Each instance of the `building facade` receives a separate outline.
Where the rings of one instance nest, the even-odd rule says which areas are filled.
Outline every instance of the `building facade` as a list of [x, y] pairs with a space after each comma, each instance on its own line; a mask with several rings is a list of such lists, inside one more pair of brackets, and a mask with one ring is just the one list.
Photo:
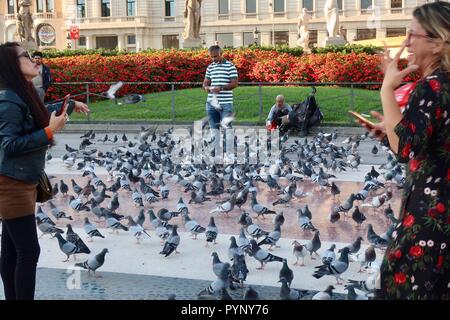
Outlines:
[[[34, 18], [35, 36], [40, 48], [116, 48], [137, 51], [150, 48], [183, 48], [184, 14], [185, 0], [33, 0], [32, 10]], [[297, 46], [297, 22], [303, 8], [307, 8], [312, 17], [309, 24], [311, 46], [322, 46], [327, 35], [323, 10], [326, 0], [203, 0], [201, 10], [201, 25], [200, 32], [205, 48], [217, 42], [224, 47], [235, 47], [246, 46], [256, 43], [260, 45], [286, 44], [292, 47]], [[349, 42], [360, 40], [399, 36], [405, 35], [413, 8], [431, 0], [337, 0], [339, 11], [340, 34]], [[17, 40], [16, 18], [18, 7], [18, 0], [0, 0], [0, 42]], [[69, 38], [70, 27], [78, 28], [80, 39], [74, 40]]]

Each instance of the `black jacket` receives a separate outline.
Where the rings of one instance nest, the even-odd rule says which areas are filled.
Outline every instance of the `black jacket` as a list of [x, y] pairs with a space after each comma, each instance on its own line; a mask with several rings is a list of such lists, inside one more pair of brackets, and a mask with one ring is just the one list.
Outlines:
[[[10, 90], [0, 90], [0, 174], [19, 180], [31, 183], [37, 183], [39, 177], [45, 166], [45, 155], [48, 148], [51, 143], [47, 137], [46, 132], [42, 129], [36, 128], [34, 121], [29, 108], [16, 93]], [[62, 102], [46, 106], [50, 112], [57, 111], [62, 107]], [[68, 114], [72, 113], [74, 106], [74, 102], [70, 101], [68, 109]]]
[[46, 65], [42, 64], [43, 68], [42, 74], [43, 88], [45, 92], [47, 91], [49, 87], [52, 82], [52, 78], [50, 70]]

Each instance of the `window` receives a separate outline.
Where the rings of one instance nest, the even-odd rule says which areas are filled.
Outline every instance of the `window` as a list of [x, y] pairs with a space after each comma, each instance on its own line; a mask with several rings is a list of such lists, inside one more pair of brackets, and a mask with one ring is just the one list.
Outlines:
[[370, 9], [368, 8], [372, 6], [372, 0], [360, 0], [361, 10], [365, 10]]
[[36, 0], [36, 11], [37, 13], [41, 13], [44, 12], [43, 1], [44, 0]]
[[54, 12], [54, 0], [46, 0], [46, 11], [49, 12]]
[[8, 4], [7, 10], [8, 14], [12, 14], [16, 13], [14, 11], [14, 0], [8, 0], [7, 4]]
[[285, 12], [284, 1], [285, 0], [272, 0], [274, 4], [274, 13], [283, 13]]
[[249, 14], [256, 14], [256, 0], [246, 0], [246, 13]]
[[127, 0], [127, 16], [135, 16], [136, 12], [136, 0]]
[[86, 16], [86, 12], [85, 10], [86, 6], [85, 4], [85, 0], [77, 0], [77, 17], [80, 18], [85, 18]]
[[305, 8], [309, 11], [313, 11], [314, 9], [313, 0], [303, 0], [303, 8]]
[[174, 0], [165, 0], [165, 16], [168, 17], [174, 17], [175, 15], [175, 7]]
[[246, 47], [252, 45], [260, 45], [261, 41], [259, 35], [255, 40], [255, 36], [253, 32], [244, 32], [243, 35], [243, 46]]
[[127, 38], [127, 44], [130, 45], [136, 45], [136, 35], [128, 35]]
[[78, 40], [78, 46], [86, 46], [86, 37], [84, 36], [80, 36], [80, 38]]
[[318, 41], [318, 31], [316, 30], [309, 30], [309, 48], [313, 49], [311, 48], [317, 47]]
[[179, 47], [179, 39], [178, 35], [164, 35], [162, 36], [162, 40], [163, 48], [166, 49], [173, 48], [178, 49]]
[[337, 0], [338, 7], [339, 11], [342, 11], [343, 9], [343, 0]]
[[101, 16], [104, 17], [109, 17], [111, 15], [110, 10], [110, 0], [101, 0]]
[[229, 14], [229, 4], [228, 0], [219, 0], [219, 15], [225, 14]]
[[216, 39], [221, 47], [224, 48], [229, 47], [233, 47], [233, 34], [231, 33], [217, 33], [216, 35]]
[[405, 36], [406, 34], [406, 28], [387, 28], [386, 33], [386, 37], [394, 37]]
[[97, 36], [96, 39], [96, 48], [98, 49], [103, 48], [110, 49], [114, 49], [118, 47], [118, 37], [116, 36]]
[[[275, 31], [275, 36], [274, 34], [275, 40], [274, 46], [281, 45], [288, 45], [289, 43], [289, 32], [287, 31]], [[271, 32], [271, 36], [272, 38], [272, 34]]]
[[401, 9], [403, 5], [402, 2], [402, 0], [391, 0], [391, 13], [401, 13], [402, 11], [402, 9]]
[[357, 36], [356, 40], [359, 41], [357, 40], [375, 39], [376, 37], [376, 29], [357, 29]]

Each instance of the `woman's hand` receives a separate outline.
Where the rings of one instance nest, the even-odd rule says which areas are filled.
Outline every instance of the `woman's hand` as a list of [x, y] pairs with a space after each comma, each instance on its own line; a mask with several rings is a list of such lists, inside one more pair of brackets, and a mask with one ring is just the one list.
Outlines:
[[393, 59], [389, 58], [389, 53], [386, 49], [383, 55], [382, 68], [385, 68], [385, 74], [381, 90], [393, 90], [399, 86], [402, 82], [403, 78], [410, 73], [418, 69], [418, 65], [413, 65], [415, 64], [409, 65], [406, 69], [400, 71], [398, 68], [398, 64], [400, 57], [406, 46], [406, 41], [404, 41], [401, 47]]
[[62, 111], [60, 115], [58, 116], [56, 115], [56, 111], [53, 111], [50, 118], [48, 127], [51, 129], [52, 133], [55, 133], [60, 131], [64, 128], [65, 124], [68, 119], [67, 110], [67, 105]]
[[74, 109], [74, 112], [80, 113], [84, 113], [86, 116], [90, 111], [90, 110], [88, 106], [86, 104], [79, 101], [75, 101]]
[[384, 122], [384, 116], [378, 112], [374, 111], [371, 111], [371, 115], [379, 120], [381, 122], [376, 123], [372, 126], [362, 121], [358, 121], [360, 125], [361, 125], [367, 129], [368, 131], [372, 133], [374, 137], [380, 140], [382, 140], [386, 135], [386, 130]]

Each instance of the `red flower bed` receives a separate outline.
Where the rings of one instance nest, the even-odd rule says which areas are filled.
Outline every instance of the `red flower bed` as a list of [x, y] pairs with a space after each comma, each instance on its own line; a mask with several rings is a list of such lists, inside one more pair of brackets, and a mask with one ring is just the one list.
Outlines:
[[[210, 62], [208, 51], [187, 51], [171, 50], [163, 51], [106, 57], [95, 55], [89, 55], [74, 57], [66, 57], [50, 59], [44, 62], [50, 67], [55, 82], [113, 82], [117, 81], [136, 82], [202, 82], [206, 68]], [[224, 52], [224, 57], [236, 65], [239, 75], [239, 81], [245, 82], [382, 82], [382, 72], [378, 69], [379, 57], [362, 53], [358, 54], [354, 53], [347, 54], [337, 53], [306, 55], [298, 57], [274, 51], [250, 49], [237, 49]], [[130, 93], [146, 93], [167, 90], [171, 87], [167, 85], [125, 85], [118, 93], [118, 97]], [[48, 93], [48, 100], [54, 100], [60, 98], [69, 92], [73, 94], [85, 91], [85, 87], [73, 85], [66, 86], [51, 86]], [[96, 93], [105, 92], [110, 85], [90, 85], [90, 91]], [[404, 80], [408, 81], [415, 79], [413, 75]], [[405, 67], [405, 61], [401, 61], [401, 65]]]

